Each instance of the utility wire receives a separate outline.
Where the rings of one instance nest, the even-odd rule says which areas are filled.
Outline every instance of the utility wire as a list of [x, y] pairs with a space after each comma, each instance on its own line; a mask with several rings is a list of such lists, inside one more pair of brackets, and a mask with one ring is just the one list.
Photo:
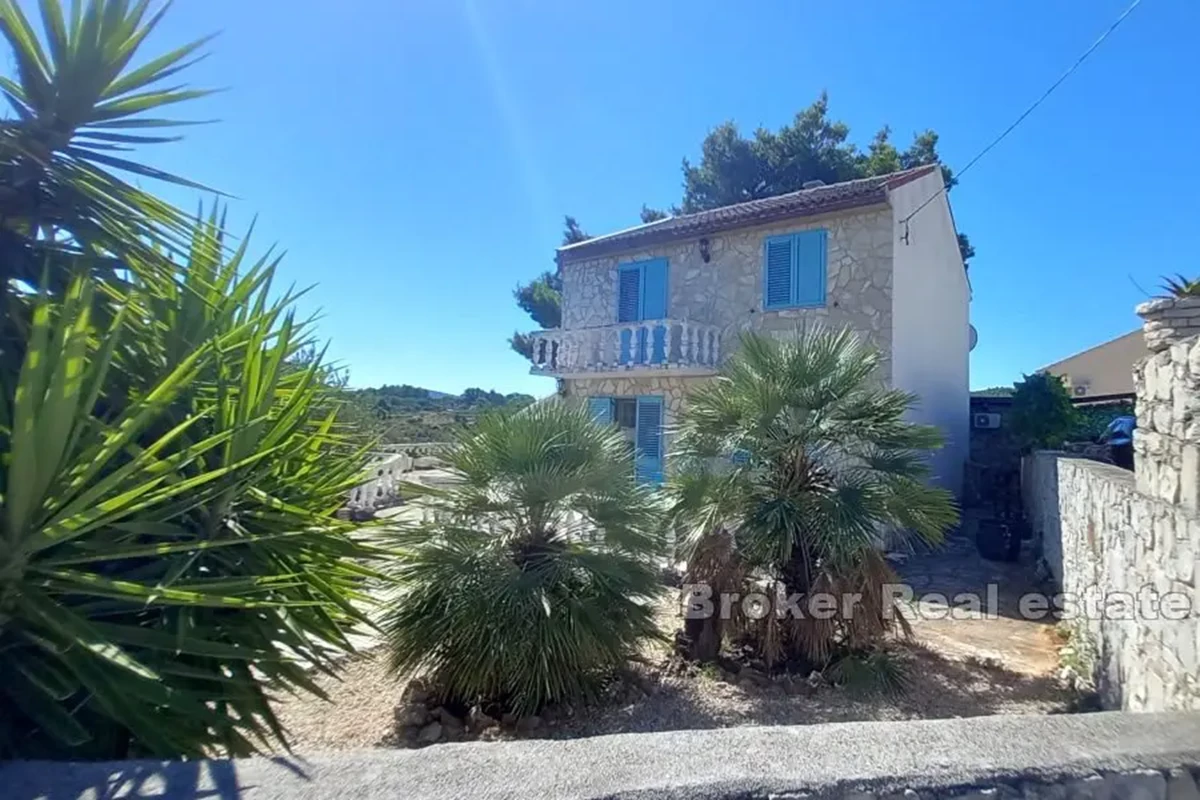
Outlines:
[[[1125, 20], [1140, 4], [1142, 0], [1134, 0], [1125, 10], [1073, 64], [1052, 84], [1010, 125], [975, 156], [954, 176], [959, 180], [963, 175], [1012, 132], [1070, 76], [1081, 66], [1084, 62]], [[901, 221], [905, 225], [920, 211], [939, 196], [948, 190], [949, 186], [943, 186], [916, 208]]]

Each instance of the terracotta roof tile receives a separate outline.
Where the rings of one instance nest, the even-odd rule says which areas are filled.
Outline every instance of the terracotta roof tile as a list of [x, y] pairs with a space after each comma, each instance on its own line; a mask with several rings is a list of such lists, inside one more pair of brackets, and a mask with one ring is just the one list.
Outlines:
[[884, 175], [816, 187], [767, 198], [758, 199], [697, 213], [668, 218], [559, 248], [558, 257], [560, 262], [581, 260], [752, 225], [872, 205], [886, 201], [888, 191], [925, 175], [939, 167], [935, 164]]

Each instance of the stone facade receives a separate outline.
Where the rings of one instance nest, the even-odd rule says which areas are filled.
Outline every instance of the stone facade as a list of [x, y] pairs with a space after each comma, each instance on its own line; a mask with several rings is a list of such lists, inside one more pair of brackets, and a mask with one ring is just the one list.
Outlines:
[[[891, 208], [881, 207], [796, 221], [781, 225], [747, 228], [709, 236], [709, 263], [701, 257], [699, 239], [671, 243], [613, 256], [563, 263], [563, 330], [611, 326], [617, 320], [617, 272], [621, 263], [660, 257], [669, 259], [667, 317], [717, 325], [722, 333], [720, 352], [728, 354], [736, 350], [737, 332], [749, 329], [771, 332], [787, 332], [802, 324], [818, 321], [839, 327], [848, 326], [861, 332], [887, 355], [891, 351], [892, 335], [893, 224]], [[768, 237], [821, 228], [828, 230], [826, 307], [763, 311], [763, 244]]]
[[[1200, 337], [1180, 340], [1164, 339], [1163, 328], [1147, 329], [1147, 346], [1154, 352], [1133, 367], [1138, 424], [1134, 436], [1135, 472], [1060, 453], [1039, 452], [1025, 459], [1022, 470], [1022, 492], [1030, 524], [1040, 539], [1042, 556], [1061, 589], [1083, 606], [1069, 621], [1076, 635], [1075, 648], [1093, 673], [1104, 700], [1111, 706], [1134, 710], [1200, 710], [1200, 540], [1200, 474], [1200, 415]], [[1160, 307], [1149, 308], [1147, 327]], [[1163, 603], [1170, 596], [1170, 613]]]
[[582, 398], [595, 396], [616, 397], [630, 397], [650, 395], [659, 395], [663, 397], [663, 454], [670, 452], [672, 430], [682, 409], [687, 395], [700, 383], [709, 379], [701, 377], [647, 376], [634, 378], [594, 378], [565, 380], [567, 396]]

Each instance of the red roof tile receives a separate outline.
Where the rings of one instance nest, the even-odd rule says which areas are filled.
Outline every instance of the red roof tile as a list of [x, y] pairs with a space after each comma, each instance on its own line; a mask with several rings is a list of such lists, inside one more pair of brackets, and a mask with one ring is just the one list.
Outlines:
[[701, 212], [669, 218], [558, 248], [559, 263], [591, 258], [742, 227], [872, 205], [887, 201], [887, 191], [929, 174], [939, 166], [934, 164], [885, 175], [821, 186], [766, 198], [758, 199]]

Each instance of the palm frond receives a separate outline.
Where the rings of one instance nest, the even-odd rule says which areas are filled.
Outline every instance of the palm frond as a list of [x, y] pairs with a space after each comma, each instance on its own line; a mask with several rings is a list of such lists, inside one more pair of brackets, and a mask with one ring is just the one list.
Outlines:
[[875, 641], [891, 627], [889, 601], [875, 584], [895, 579], [877, 553], [885, 537], [936, 544], [959, 517], [951, 494], [927, 484], [929, 452], [942, 444], [936, 428], [908, 423], [904, 417], [916, 399], [910, 394], [885, 387], [879, 373], [882, 358], [853, 332], [813, 326], [783, 341], [756, 334], [744, 334], [739, 351], [728, 361], [717, 378], [691, 395], [675, 434], [675, 455], [683, 467], [668, 487], [670, 524], [679, 532], [686, 556], [695, 557], [717, 531], [733, 531], [737, 558], [747, 571], [777, 582], [791, 592], [863, 593], [868, 603], [858, 619], [767, 621], [746, 626], [757, 636], [769, 662], [795, 654], [818, 666], [849, 641]]

